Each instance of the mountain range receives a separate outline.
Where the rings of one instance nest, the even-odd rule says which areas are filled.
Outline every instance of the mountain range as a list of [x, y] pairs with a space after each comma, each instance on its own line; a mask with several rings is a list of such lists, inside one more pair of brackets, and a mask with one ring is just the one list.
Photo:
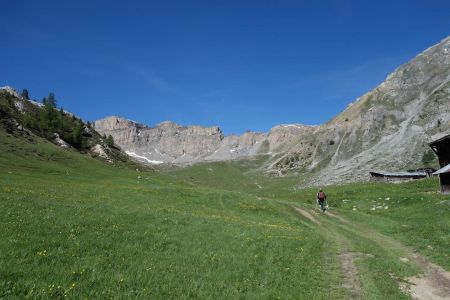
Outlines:
[[248, 131], [241, 135], [225, 136], [219, 127], [183, 126], [167, 121], [152, 127], [117, 116], [106, 117], [91, 124], [68, 112], [34, 101], [20, 95], [11, 87], [0, 88], [0, 123], [10, 132], [39, 135], [62, 147], [69, 148], [103, 159], [112, 164], [132, 159], [146, 165], [183, 166], [199, 163], [238, 160], [258, 160], [255, 171], [271, 176], [298, 175], [300, 185], [319, 185], [368, 180], [370, 171], [396, 171], [419, 168], [431, 162], [423, 158], [430, 156], [429, 142], [450, 132], [450, 36], [437, 44], [427, 49], [393, 72], [378, 86], [349, 104], [345, 110], [324, 124], [316, 126], [293, 124], [278, 125], [266, 133]]
[[311, 185], [348, 182], [367, 179], [371, 170], [389, 170], [393, 171], [422, 166], [422, 158], [428, 150], [427, 142], [450, 131], [450, 36], [437, 44], [427, 49], [405, 64], [399, 67], [393, 72], [377, 87], [350, 103], [346, 109], [326, 123], [318, 126], [295, 124], [280, 125], [273, 128], [268, 133], [247, 132], [239, 136], [235, 135], [225, 136], [219, 127], [183, 126], [169, 121], [150, 127], [121, 117], [113, 116], [95, 121], [95, 128], [100, 134], [111, 135], [116, 143], [130, 156], [146, 164], [160, 164], [167, 163], [180, 165], [214, 161], [222, 161], [267, 156], [259, 170], [271, 175], [280, 176], [287, 174], [295, 174], [302, 178], [302, 184]]

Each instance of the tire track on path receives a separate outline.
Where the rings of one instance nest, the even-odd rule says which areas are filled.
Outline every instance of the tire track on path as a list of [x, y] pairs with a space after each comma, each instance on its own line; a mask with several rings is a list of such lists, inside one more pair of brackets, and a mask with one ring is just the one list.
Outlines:
[[322, 224], [314, 215], [319, 216], [313, 209], [309, 211], [298, 207], [294, 207], [299, 214], [318, 226], [320, 231], [326, 235], [326, 238], [331, 240], [338, 244], [341, 250], [338, 256], [341, 266], [343, 274], [343, 281], [342, 286], [347, 292], [349, 299], [362, 299], [362, 289], [360, 280], [358, 274], [358, 270], [355, 264], [355, 260], [359, 259], [365, 256], [363, 253], [355, 252], [350, 252], [350, 243], [346, 237], [334, 230], [330, 231], [323, 226]]
[[[450, 273], [439, 266], [429, 261], [426, 257], [414, 252], [397, 240], [383, 234], [362, 224], [354, 222], [336, 214], [327, 212], [328, 215], [344, 224], [352, 230], [360, 234], [373, 237], [373, 239], [377, 244], [383, 248], [395, 248], [400, 250], [405, 253], [407, 258], [406, 261], [411, 261], [420, 268], [423, 274], [419, 276], [414, 276], [405, 279], [410, 284], [401, 284], [399, 288], [411, 295], [412, 298], [422, 300], [441, 300], [450, 299]], [[398, 259], [405, 259], [401, 257]]]

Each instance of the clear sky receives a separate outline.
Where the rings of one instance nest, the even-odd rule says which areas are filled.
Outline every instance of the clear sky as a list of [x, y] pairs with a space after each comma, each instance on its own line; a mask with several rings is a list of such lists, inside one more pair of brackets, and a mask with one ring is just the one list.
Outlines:
[[29, 88], [31, 98], [42, 99], [50, 90], [57, 95], [58, 105], [90, 121], [110, 115], [120, 115], [152, 126], [162, 121], [171, 120], [184, 125], [219, 125], [226, 134], [243, 132], [247, 130], [266, 131], [275, 125], [285, 123], [319, 124], [325, 122], [344, 109], [349, 102], [380, 84], [389, 73], [422, 51], [450, 35], [450, 0], [312, 1], [219, 0], [141, 1], [6, 1], [0, 1], [0, 86], [10, 85], [18, 89]]

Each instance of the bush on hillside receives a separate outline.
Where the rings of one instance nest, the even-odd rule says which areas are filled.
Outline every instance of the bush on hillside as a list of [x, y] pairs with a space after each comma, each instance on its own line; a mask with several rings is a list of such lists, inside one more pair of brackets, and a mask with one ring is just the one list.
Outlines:
[[105, 140], [106, 144], [109, 146], [114, 146], [114, 140], [112, 136], [110, 134]]
[[426, 166], [428, 166], [432, 164], [436, 159], [434, 152], [430, 149], [423, 153], [422, 159], [422, 163]]

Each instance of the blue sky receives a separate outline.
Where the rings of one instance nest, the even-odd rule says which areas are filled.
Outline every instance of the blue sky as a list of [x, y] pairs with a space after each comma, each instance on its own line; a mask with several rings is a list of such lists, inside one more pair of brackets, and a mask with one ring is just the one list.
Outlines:
[[276, 124], [287, 123], [319, 124], [325, 122], [341, 111], [357, 97], [377, 86], [393, 70], [433, 44], [450, 35], [450, 1], [433, 0], [363, 1], [274, 1], [257, 0], [159, 1], [26, 1], [17, 0], [1, 2], [0, 35], [0, 85], [10, 85], [20, 90], [25, 87], [29, 89], [31, 97], [41, 100], [50, 90], [56, 94], [59, 105], [89, 121], [111, 115], [120, 115], [152, 126], [162, 121], [171, 120], [181, 124], [219, 125], [226, 134], [241, 133], [246, 130], [267, 131]]

